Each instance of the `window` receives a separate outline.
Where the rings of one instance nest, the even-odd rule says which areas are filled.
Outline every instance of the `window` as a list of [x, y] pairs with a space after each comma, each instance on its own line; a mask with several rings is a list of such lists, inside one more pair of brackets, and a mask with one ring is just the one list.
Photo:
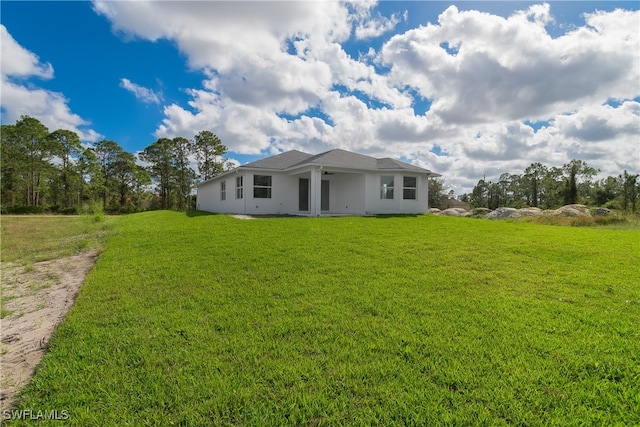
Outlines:
[[380, 199], [394, 199], [394, 176], [381, 176], [381, 186]]
[[220, 186], [220, 199], [224, 201], [225, 199], [226, 201], [226, 181], [221, 181]]
[[254, 198], [271, 198], [272, 182], [272, 177], [265, 175], [254, 175], [254, 180], [253, 184], [254, 188], [253, 190], [254, 194]]
[[403, 176], [403, 199], [408, 200], [415, 200], [417, 192], [417, 177]]
[[236, 178], [236, 199], [243, 199], [243, 176], [239, 176], [237, 177]]

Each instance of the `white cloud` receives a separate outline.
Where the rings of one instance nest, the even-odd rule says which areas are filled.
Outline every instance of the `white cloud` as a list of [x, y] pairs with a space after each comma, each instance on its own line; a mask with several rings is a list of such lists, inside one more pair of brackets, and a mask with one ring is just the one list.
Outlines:
[[[361, 2], [345, 5], [332, 2], [294, 2], [285, 7], [271, 3], [255, 3], [248, 13], [244, 4], [218, 3], [189, 3], [176, 10], [172, 3], [97, 3], [95, 9], [111, 18], [115, 29], [133, 36], [153, 39], [164, 36], [175, 41], [193, 66], [216, 71], [203, 84], [203, 88], [189, 90], [192, 100], [187, 107], [174, 104], [165, 107], [165, 118], [156, 131], [156, 136], [169, 136], [194, 133], [195, 129], [219, 125], [215, 130], [232, 149], [255, 154], [268, 149], [273, 142], [289, 147], [297, 139], [299, 145], [310, 139], [319, 141], [319, 135], [306, 135], [300, 132], [301, 124], [315, 123], [309, 130], [323, 128], [322, 138], [327, 138], [329, 125], [318, 118], [309, 121], [304, 119], [288, 120], [281, 118], [281, 114], [297, 116], [311, 109], [323, 108], [325, 98], [333, 91], [333, 85], [339, 84], [391, 106], [409, 106], [412, 100], [400, 91], [386, 84], [384, 77], [376, 74], [374, 68], [347, 55], [339, 43], [350, 36], [353, 17], [348, 14], [351, 9], [358, 9], [360, 22], [367, 18], [371, 6]], [[138, 22], [137, 16], [148, 16], [152, 6], [154, 19]]]
[[76, 132], [82, 141], [95, 141], [101, 137], [94, 129], [87, 129], [88, 122], [72, 112], [68, 106], [68, 101], [62, 94], [39, 88], [33, 84], [25, 81], [33, 77], [44, 79], [52, 79], [54, 74], [52, 65], [48, 63], [43, 64], [35, 54], [20, 46], [3, 25], [0, 25], [1, 52], [0, 81], [1, 105], [5, 123], [15, 123], [23, 114], [36, 118], [52, 131], [58, 129], [67, 129]]
[[148, 88], [146, 88], [130, 81], [129, 79], [125, 78], [121, 78], [120, 82], [120, 86], [130, 92], [139, 100], [144, 103], [149, 104], [158, 104], [163, 100], [162, 95]]
[[[556, 24], [549, 4], [539, 4], [506, 17], [471, 10], [462, 12], [453, 5], [440, 14], [438, 20], [389, 38], [377, 53], [373, 48], [355, 58], [342, 47], [346, 40], [379, 37], [397, 26], [401, 17], [376, 15], [376, 1], [254, 3], [248, 8], [243, 2], [94, 2], [94, 9], [109, 18], [115, 31], [149, 40], [165, 38], [174, 42], [187, 59], [190, 66], [209, 75], [200, 88], [189, 89], [189, 105], [165, 105], [164, 118], [155, 136], [192, 135], [205, 128], [214, 131], [232, 151], [244, 154], [257, 154], [295, 148], [317, 153], [337, 146], [372, 155], [402, 157], [442, 174], [457, 193], [470, 190], [485, 174], [489, 180], [504, 172], [520, 173], [534, 160], [557, 167], [577, 157], [602, 170], [604, 175], [617, 175], [623, 168], [640, 173], [638, 153], [638, 104], [640, 73], [639, 12], [598, 12], [584, 15], [585, 25], [574, 25], [564, 35], [552, 36], [547, 29]], [[425, 114], [414, 114], [413, 106], [419, 99], [430, 106]], [[548, 124], [541, 128], [528, 125], [537, 120]], [[616, 108], [604, 103], [614, 99]]]
[[448, 156], [440, 156], [424, 151], [417, 151], [413, 157], [417, 163], [439, 172], [446, 171], [445, 178], [449, 185], [454, 185], [457, 193], [468, 192], [484, 175], [489, 180], [495, 180], [502, 173], [522, 174], [525, 168], [535, 162], [559, 167], [575, 159], [585, 160], [588, 165], [601, 170], [600, 176], [616, 176], [624, 170], [639, 172], [640, 166], [640, 102], [627, 101], [616, 107], [605, 105], [587, 105], [569, 113], [560, 113], [549, 120], [548, 124], [536, 130], [521, 121], [469, 125], [435, 138], [432, 142], [446, 152]]
[[67, 105], [68, 101], [62, 94], [41, 89], [23, 86], [6, 81], [3, 76], [1, 83], [2, 101], [2, 108], [4, 112], [4, 122], [13, 123], [25, 115], [36, 118], [51, 131], [59, 129], [66, 129], [76, 132], [82, 141], [95, 141], [102, 136], [92, 129], [85, 129], [89, 123], [76, 114], [72, 113]]
[[126, 2], [96, 1], [93, 8], [110, 19], [115, 30], [131, 36], [152, 40], [164, 38], [176, 41], [180, 50], [186, 54], [190, 65], [195, 68], [214, 68], [223, 74], [248, 59], [268, 58], [269, 54], [280, 52], [281, 46], [289, 40], [313, 34], [330, 41], [340, 42], [349, 38], [351, 30], [347, 6], [337, 2], [288, 2], [284, 3], [260, 2], [245, 3], [241, 2], [152, 2], [148, 1]]
[[[567, 111], [585, 103], [602, 102], [610, 97], [629, 99], [637, 96], [640, 71], [638, 56], [630, 53], [640, 50], [637, 30], [638, 12], [586, 15], [587, 25], [554, 39], [547, 33], [545, 26], [551, 19], [548, 5], [531, 7], [526, 13], [517, 13], [508, 18], [472, 11], [460, 11], [453, 5], [440, 15], [438, 24], [430, 24], [393, 37], [381, 50], [381, 60], [392, 67], [390, 76], [400, 88], [406, 85], [416, 88], [424, 97], [434, 100], [429, 115], [438, 116], [447, 122], [464, 124], [504, 120], [545, 119], [560, 111]], [[611, 29], [615, 21], [616, 30]]]
[[[371, 18], [364, 20], [357, 25], [355, 29], [355, 37], [360, 40], [378, 37], [394, 29], [401, 20], [396, 14], [392, 14], [389, 19], [378, 14], [377, 18]], [[407, 13], [406, 10], [402, 17], [406, 21], [407, 17]]]
[[34, 76], [50, 80], [53, 76], [53, 67], [48, 63], [44, 64], [40, 63], [38, 56], [19, 45], [7, 30], [4, 25], [0, 25], [0, 43], [2, 55], [2, 75], [16, 77], [29, 77]]

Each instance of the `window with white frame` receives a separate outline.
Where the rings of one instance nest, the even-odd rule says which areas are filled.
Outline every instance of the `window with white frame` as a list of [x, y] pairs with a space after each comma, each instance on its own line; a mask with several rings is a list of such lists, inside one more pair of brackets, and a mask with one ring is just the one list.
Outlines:
[[254, 198], [271, 198], [272, 186], [272, 176], [266, 175], [254, 175], [253, 190]]
[[236, 199], [243, 199], [243, 176], [237, 176], [236, 179]]
[[394, 199], [394, 176], [381, 176], [380, 191], [380, 199]]
[[221, 181], [220, 184], [220, 198], [222, 201], [226, 200], [226, 181]]
[[403, 199], [408, 200], [416, 200], [417, 192], [417, 177], [405, 176], [403, 178]]

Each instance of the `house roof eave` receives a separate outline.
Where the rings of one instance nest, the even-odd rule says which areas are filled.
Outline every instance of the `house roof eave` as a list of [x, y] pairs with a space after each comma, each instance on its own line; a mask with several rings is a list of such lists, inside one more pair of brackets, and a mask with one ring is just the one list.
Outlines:
[[[308, 168], [319, 168], [323, 170], [341, 171], [355, 173], [359, 172], [366, 173], [396, 172], [401, 173], [412, 173], [424, 175], [429, 175], [434, 174], [432, 171], [415, 166], [415, 169], [411, 168], [363, 168], [355, 166], [347, 167], [323, 163], [306, 163], [302, 164], [299, 164], [283, 170], [284, 172], [288, 172], [291, 174], [297, 170]], [[441, 176], [438, 173], [434, 175]]]
[[196, 188], [214, 181], [220, 178], [231, 174], [236, 173], [239, 168], [240, 167], [237, 167], [230, 170], [226, 171], [225, 171], [213, 177], [201, 182], [197, 184], [196, 183]]
[[[441, 177], [442, 175], [421, 167], [389, 158], [379, 159], [354, 153], [348, 152], [344, 150], [335, 149], [327, 152], [316, 155], [312, 155], [295, 150], [292, 150], [273, 157], [280, 157], [282, 167], [278, 167], [278, 162], [264, 162], [265, 159], [239, 166], [200, 183], [195, 187], [200, 187], [227, 175], [244, 171], [282, 172], [294, 175], [296, 171], [312, 168], [319, 168], [324, 170], [341, 171], [348, 173], [405, 173], [421, 175], [429, 177]], [[335, 158], [335, 154], [342, 155], [346, 153], [348, 155], [354, 154], [354, 163], [361, 159], [375, 162], [376, 167], [363, 167], [357, 164], [346, 166], [343, 161]], [[321, 160], [322, 156], [334, 155], [330, 158], [337, 160], [336, 163], [328, 162], [317, 162], [314, 160]], [[282, 161], [286, 162], [291, 160], [298, 161], [288, 166], [282, 165]], [[262, 167], [260, 163], [268, 165]], [[288, 157], [282, 156], [288, 154]]]

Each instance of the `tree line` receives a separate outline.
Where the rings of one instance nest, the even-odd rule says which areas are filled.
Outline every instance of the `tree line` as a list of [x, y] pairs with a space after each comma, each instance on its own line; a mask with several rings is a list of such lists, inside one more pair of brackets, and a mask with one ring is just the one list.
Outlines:
[[[0, 132], [1, 146], [0, 160], [1, 180], [1, 202], [2, 212], [44, 212], [76, 213], [89, 206], [100, 205], [101, 209], [112, 212], [131, 212], [155, 208], [184, 210], [189, 208], [192, 198], [191, 192], [198, 179], [208, 179], [231, 167], [226, 157], [227, 148], [216, 135], [209, 131], [201, 131], [191, 140], [183, 137], [169, 138], [160, 138], [148, 146], [137, 156], [124, 150], [116, 141], [102, 140], [85, 147], [75, 132], [61, 129], [52, 132], [37, 119], [23, 115], [15, 124], [1, 126]], [[197, 173], [191, 166], [193, 158], [197, 164]]]
[[[44, 212], [76, 213], [88, 206], [99, 204], [102, 209], [112, 212], [130, 212], [155, 208], [184, 210], [192, 207], [192, 190], [198, 179], [207, 180], [232, 167], [225, 156], [228, 149], [214, 133], [203, 130], [190, 139], [184, 137], [160, 138], [148, 146], [136, 156], [126, 151], [114, 140], [102, 140], [85, 147], [75, 132], [61, 129], [51, 132], [37, 119], [23, 115], [14, 125], [1, 125], [0, 134], [1, 206], [2, 212]], [[573, 160], [562, 167], [549, 167], [537, 162], [527, 167], [522, 174], [503, 173], [495, 182], [480, 179], [471, 192], [457, 198], [475, 207], [494, 209], [500, 207], [536, 207], [552, 209], [568, 204], [578, 203], [634, 212], [639, 208], [637, 201], [640, 197], [639, 175], [630, 174], [625, 170], [622, 174], [598, 180], [593, 179], [599, 171], [580, 160]], [[438, 206], [441, 199], [447, 196], [444, 180], [430, 179], [429, 206]], [[192, 166], [194, 160], [197, 165], [197, 173]]]
[[480, 179], [471, 192], [460, 196], [459, 200], [469, 203], [472, 208], [482, 207], [492, 209], [500, 207], [538, 207], [544, 209], [555, 209], [564, 205], [580, 203], [589, 206], [595, 206], [632, 212], [636, 212], [639, 208], [637, 201], [640, 197], [640, 188], [639, 175], [629, 174], [626, 170], [618, 176], [611, 176], [598, 180], [593, 179], [600, 172], [581, 160], [574, 160], [560, 167], [549, 167], [537, 162], [527, 167], [522, 174], [503, 173], [495, 182]]

